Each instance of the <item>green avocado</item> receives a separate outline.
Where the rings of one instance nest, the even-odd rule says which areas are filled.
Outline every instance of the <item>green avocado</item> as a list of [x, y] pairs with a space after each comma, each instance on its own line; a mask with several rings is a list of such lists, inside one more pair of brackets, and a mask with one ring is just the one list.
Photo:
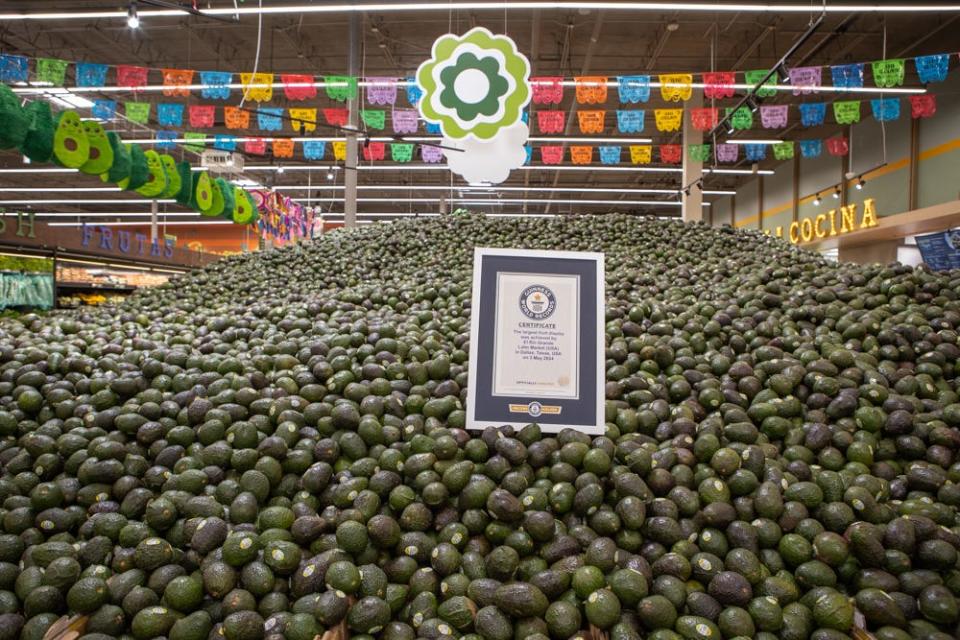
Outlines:
[[161, 197], [166, 198], [172, 198], [179, 194], [182, 185], [181, 178], [174, 159], [168, 154], [160, 154], [160, 161], [166, 177], [167, 186]]
[[144, 152], [146, 158], [149, 174], [146, 183], [135, 191], [139, 194], [149, 198], [153, 198], [161, 196], [165, 191], [167, 187], [167, 179], [160, 156], [155, 150], [148, 150]]
[[130, 154], [131, 160], [130, 177], [117, 183], [122, 189], [135, 191], [144, 185], [147, 181], [150, 174], [145, 153], [138, 145], [133, 145], [127, 144], [126, 147]]
[[89, 152], [88, 159], [80, 168], [81, 172], [93, 175], [99, 175], [108, 171], [114, 162], [113, 148], [100, 123], [92, 120], [82, 121], [82, 126], [89, 145]]
[[235, 193], [233, 186], [222, 178], [217, 178], [216, 181], [220, 188], [220, 193], [222, 194], [224, 202], [224, 207], [220, 215], [222, 217], [227, 220], [232, 221], [236, 206]]
[[131, 155], [129, 150], [122, 142], [119, 136], [114, 131], [107, 133], [107, 139], [112, 149], [113, 155], [113, 163], [109, 169], [100, 175], [102, 182], [109, 182], [118, 183], [125, 179], [129, 179], [131, 171]]
[[89, 160], [90, 145], [82, 125], [79, 115], [74, 111], [63, 111], [57, 117], [53, 145], [53, 154], [57, 162], [63, 166], [70, 168], [80, 168]]
[[189, 162], [183, 161], [176, 165], [180, 181], [180, 189], [175, 196], [177, 203], [186, 206], [190, 204], [193, 188], [193, 173]]
[[211, 201], [210, 207], [202, 214], [213, 217], [216, 217], [222, 214], [225, 204], [223, 195], [220, 184], [219, 179], [210, 179]]
[[6, 85], [0, 84], [0, 149], [10, 149], [19, 147], [24, 142], [30, 127], [30, 120], [29, 115], [21, 106], [20, 98]]
[[233, 221], [238, 224], [251, 224], [257, 220], [257, 210], [251, 194], [240, 187], [234, 187], [235, 206], [233, 214]]
[[192, 196], [190, 203], [191, 208], [200, 213], [207, 215], [213, 203], [213, 198], [212, 183], [208, 173], [205, 170], [194, 175], [193, 179]]
[[29, 128], [23, 141], [20, 146], [22, 153], [33, 162], [42, 163], [49, 162], [53, 154], [54, 120], [48, 103], [44, 101], [37, 101], [29, 104], [24, 108], [24, 113], [30, 120]]

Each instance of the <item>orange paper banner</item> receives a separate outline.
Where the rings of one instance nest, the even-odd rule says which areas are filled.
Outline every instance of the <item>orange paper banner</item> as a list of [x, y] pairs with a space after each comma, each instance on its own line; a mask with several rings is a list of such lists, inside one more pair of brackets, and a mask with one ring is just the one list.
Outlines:
[[275, 139], [272, 143], [272, 148], [274, 157], [279, 158], [292, 158], [294, 154], [294, 141], [291, 139]]
[[289, 111], [292, 126], [295, 132], [300, 132], [301, 124], [303, 125], [303, 131], [307, 133], [315, 131], [317, 120], [317, 108], [291, 108]]
[[570, 146], [571, 161], [576, 165], [586, 165], [592, 163], [593, 151], [593, 147], [586, 145]]
[[241, 83], [244, 88], [244, 98], [259, 102], [267, 102], [271, 100], [273, 95], [273, 90], [272, 85], [274, 81], [274, 74], [270, 73], [241, 73]]
[[161, 93], [166, 97], [181, 96], [190, 96], [190, 90], [184, 87], [193, 83], [194, 70], [178, 69], [163, 69], [162, 71], [164, 88]]
[[581, 133], [589, 134], [590, 133], [602, 133], [605, 125], [605, 110], [584, 110], [577, 112], [579, 127]]
[[664, 100], [670, 102], [685, 101], [690, 99], [692, 92], [692, 88], [693, 78], [691, 74], [662, 74], [658, 77], [661, 84], [661, 94]]
[[655, 109], [655, 120], [657, 129], [662, 132], [679, 131], [682, 125], [683, 113], [683, 109]]
[[630, 155], [631, 163], [635, 165], [644, 164], [649, 164], [652, 159], [652, 145], [630, 145]]
[[579, 104], [601, 104], [606, 102], [607, 96], [607, 85], [608, 78], [604, 76], [583, 76], [575, 78], [576, 99]]
[[249, 128], [250, 124], [250, 112], [237, 107], [224, 106], [224, 118], [226, 128], [232, 130]]

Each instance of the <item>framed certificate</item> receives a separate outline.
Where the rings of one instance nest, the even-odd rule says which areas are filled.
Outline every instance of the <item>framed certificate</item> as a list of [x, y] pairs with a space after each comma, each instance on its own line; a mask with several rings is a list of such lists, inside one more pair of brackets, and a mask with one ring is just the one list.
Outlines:
[[545, 432], [556, 432], [569, 426], [591, 434], [604, 434], [604, 256], [598, 253], [476, 248], [474, 259], [467, 428], [509, 425], [520, 427], [535, 421]]

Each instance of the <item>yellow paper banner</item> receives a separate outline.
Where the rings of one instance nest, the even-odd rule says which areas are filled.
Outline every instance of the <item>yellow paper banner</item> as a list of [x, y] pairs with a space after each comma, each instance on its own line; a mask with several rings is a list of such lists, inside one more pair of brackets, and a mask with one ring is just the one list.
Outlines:
[[662, 132], [679, 131], [682, 125], [683, 113], [683, 109], [655, 109], [655, 120], [657, 129]]
[[576, 165], [584, 165], [592, 163], [593, 151], [593, 146], [581, 145], [578, 146], [571, 146], [570, 149], [572, 163]]
[[652, 160], [652, 145], [630, 145], [630, 155], [631, 163], [635, 165], [644, 164], [649, 164]]
[[274, 74], [270, 73], [241, 73], [241, 83], [244, 88], [244, 98], [259, 102], [267, 102], [271, 100], [273, 95], [273, 90], [272, 85], [274, 81]]
[[605, 110], [586, 110], [577, 112], [579, 127], [581, 133], [602, 133], [605, 125]]
[[346, 141], [333, 141], [332, 145], [334, 154], [334, 159], [344, 161], [346, 160]]
[[575, 78], [575, 89], [577, 102], [581, 104], [601, 104], [606, 102], [607, 96], [607, 88], [606, 84], [608, 79], [606, 76], [583, 76]]
[[317, 108], [291, 108], [289, 111], [292, 126], [295, 132], [300, 132], [302, 123], [304, 132], [312, 132], [316, 130], [317, 114]]
[[661, 94], [664, 100], [670, 102], [685, 101], [691, 98], [693, 78], [691, 74], [662, 74], [658, 77], [661, 84]]

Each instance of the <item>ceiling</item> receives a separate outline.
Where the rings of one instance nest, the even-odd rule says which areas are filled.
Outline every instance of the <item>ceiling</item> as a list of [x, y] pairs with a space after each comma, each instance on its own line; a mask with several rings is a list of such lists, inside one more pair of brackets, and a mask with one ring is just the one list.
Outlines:
[[[427, 56], [434, 39], [448, 31], [461, 32], [478, 25], [512, 36], [531, 62], [533, 76], [623, 75], [770, 68], [806, 30], [814, 15], [806, 13], [580, 10], [443, 10], [360, 13], [360, 67], [362, 76], [408, 77]], [[385, 162], [359, 163], [360, 217], [376, 218], [375, 213], [436, 212], [440, 197], [453, 198], [447, 208], [460, 206], [487, 211], [538, 213], [593, 213], [614, 210], [678, 216], [676, 189], [682, 188], [680, 172], [604, 171], [595, 157], [592, 167], [558, 171], [542, 165], [535, 149], [531, 168], [515, 171], [497, 192], [460, 191], [464, 181], [444, 170], [427, 170]], [[253, 70], [257, 46], [258, 17], [244, 14], [238, 21], [192, 16], [143, 16], [140, 29], [129, 29], [124, 19], [100, 18], [0, 21], [0, 47], [4, 53], [102, 63], [241, 72]], [[956, 50], [955, 30], [960, 12], [883, 14], [828, 13], [818, 30], [790, 59], [787, 66], [828, 65]], [[344, 75], [348, 70], [350, 16], [345, 13], [289, 13], [262, 16], [260, 71]], [[5, 209], [70, 214], [149, 212], [148, 202], [118, 202], [137, 198], [126, 193], [73, 191], [77, 187], [101, 187], [95, 179], [73, 173], [0, 173], [1, 200]], [[263, 185], [285, 187], [284, 193], [296, 197], [341, 198], [345, 171], [307, 170], [298, 147], [296, 160], [283, 160], [284, 172], [275, 171], [272, 158], [247, 157], [246, 164], [269, 169], [246, 171], [245, 178]], [[126, 10], [126, 3], [29, 0], [12, 3], [19, 12], [71, 12]], [[705, 175], [706, 202], [718, 197], [709, 192], [731, 190], [750, 175]], [[654, 144], [681, 142], [678, 134], [657, 133], [649, 112], [643, 137], [652, 138]], [[84, 97], [158, 102], [171, 101], [155, 92], [134, 96], [113, 93]], [[126, 138], [150, 137], [151, 130], [122, 121], [110, 124]], [[229, 101], [204, 101], [198, 93], [178, 100], [193, 104], [237, 104], [241, 93], [235, 90]], [[0, 168], [26, 168], [18, 154], [2, 153]], [[455, 199], [528, 200], [509, 204], [465, 205]], [[820, 130], [803, 129], [803, 137], [825, 137], [834, 133], [829, 124]], [[649, 103], [638, 107], [650, 110], [666, 106], [655, 89]], [[575, 106], [569, 87], [559, 108], [570, 113]], [[199, 8], [234, 6], [232, 0], [199, 2]], [[319, 202], [326, 212], [343, 212], [343, 202]], [[336, 106], [324, 97], [291, 106]], [[624, 138], [616, 133], [609, 113], [604, 136]], [[575, 116], [568, 116], [567, 135], [578, 135]], [[912, 65], [908, 65], [907, 86], [918, 86]], [[271, 105], [290, 106], [278, 90]], [[162, 212], [186, 212], [175, 205], [161, 204]], [[797, 139], [801, 131], [778, 132], [783, 139]], [[780, 94], [774, 102], [800, 101], [792, 95]], [[614, 90], [605, 108], [618, 109]], [[179, 148], [173, 155], [190, 159], [191, 153]], [[337, 135], [321, 126], [314, 135]], [[644, 193], [642, 189], [670, 190], [674, 193]], [[770, 161], [760, 168], [778, 170], [777, 163]], [[736, 104], [736, 98], [718, 103], [722, 107]], [[210, 132], [225, 132], [218, 108], [219, 128]], [[140, 11], [146, 15], [149, 3], [139, 2]], [[243, 7], [257, 6], [254, 0], [245, 0]], [[264, 7], [285, 4], [265, 1]], [[155, 71], [150, 83], [160, 82]]]

